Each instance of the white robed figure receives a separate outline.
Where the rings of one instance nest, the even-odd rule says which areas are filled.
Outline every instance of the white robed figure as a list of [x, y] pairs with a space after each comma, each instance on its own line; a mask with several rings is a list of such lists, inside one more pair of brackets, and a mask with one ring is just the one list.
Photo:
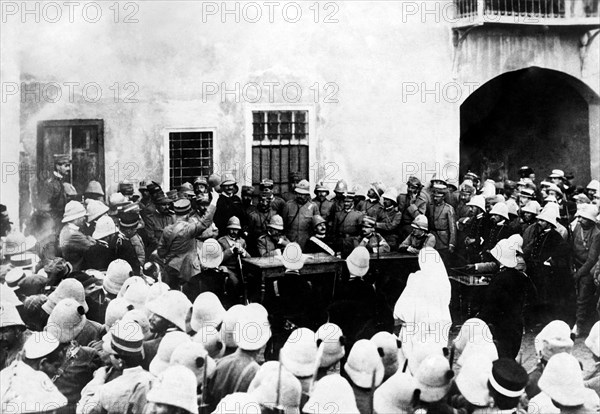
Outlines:
[[394, 317], [402, 326], [399, 336], [402, 346], [402, 353], [409, 358], [413, 348], [426, 342], [434, 342], [443, 347], [447, 347], [452, 321], [449, 308], [451, 296], [451, 286], [445, 266], [438, 252], [429, 246], [419, 252], [418, 258], [420, 270], [409, 275], [406, 287], [396, 303], [394, 310]]

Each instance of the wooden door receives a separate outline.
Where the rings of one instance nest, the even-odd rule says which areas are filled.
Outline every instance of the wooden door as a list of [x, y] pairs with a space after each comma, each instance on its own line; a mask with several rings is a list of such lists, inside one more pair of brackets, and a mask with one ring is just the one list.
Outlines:
[[37, 151], [37, 160], [38, 176], [43, 180], [49, 177], [53, 170], [53, 155], [60, 153], [70, 154], [72, 159], [72, 165], [70, 177], [66, 177], [65, 181], [71, 182], [79, 194], [83, 194], [90, 180], [98, 180], [105, 189], [104, 165], [103, 120], [54, 120], [52, 121], [42, 121], [38, 123], [38, 129], [37, 138], [38, 142]]

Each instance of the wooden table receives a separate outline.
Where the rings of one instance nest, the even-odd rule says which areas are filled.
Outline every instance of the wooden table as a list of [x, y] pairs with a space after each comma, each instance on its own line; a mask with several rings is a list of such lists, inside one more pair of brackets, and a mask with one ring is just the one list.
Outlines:
[[449, 276], [452, 286], [452, 291], [451, 308], [456, 312], [453, 318], [456, 324], [461, 324], [466, 320], [475, 316], [479, 310], [481, 302], [484, 300], [485, 293], [485, 289], [489, 284], [488, 279], [493, 275], [485, 274], [465, 274], [449, 269]]
[[370, 271], [375, 273], [376, 285], [378, 289], [383, 294], [386, 303], [390, 309], [394, 308], [395, 304], [405, 287], [409, 275], [419, 270], [418, 256], [408, 253], [393, 252], [389, 253], [381, 253], [378, 258], [377, 254], [371, 254]]
[[[300, 275], [319, 275], [328, 276], [333, 275], [334, 289], [336, 282], [340, 280], [345, 263], [342, 259], [325, 254], [317, 253], [319, 254], [307, 254], [306, 260], [303, 267], [300, 271]], [[260, 276], [261, 284], [261, 301], [264, 300], [265, 286], [267, 279], [284, 276], [285, 268], [279, 259], [272, 257], [262, 257], [260, 258], [246, 258], [242, 259], [245, 272], [251, 273]]]
[[371, 254], [371, 260], [386, 262], [394, 261], [399, 262], [407, 262], [418, 261], [418, 256], [414, 254], [397, 252], [392, 252], [388, 253], [380, 253], [379, 256], [375, 253]]

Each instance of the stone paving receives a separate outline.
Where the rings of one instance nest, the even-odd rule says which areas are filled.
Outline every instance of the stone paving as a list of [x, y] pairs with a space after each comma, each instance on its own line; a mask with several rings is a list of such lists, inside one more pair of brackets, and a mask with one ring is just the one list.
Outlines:
[[[526, 333], [523, 338], [521, 349], [522, 364], [528, 372], [534, 368], [537, 363], [537, 358], [535, 354], [534, 341], [537, 333]], [[584, 376], [586, 375], [594, 369], [594, 363], [591, 352], [584, 343], [585, 337], [576, 338], [574, 348], [572, 354], [583, 364]]]

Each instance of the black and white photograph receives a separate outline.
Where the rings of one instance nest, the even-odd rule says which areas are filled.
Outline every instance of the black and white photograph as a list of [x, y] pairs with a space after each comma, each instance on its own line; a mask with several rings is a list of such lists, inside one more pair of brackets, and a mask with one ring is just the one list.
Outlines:
[[0, 413], [109, 414], [600, 414], [600, 0], [0, 0]]

